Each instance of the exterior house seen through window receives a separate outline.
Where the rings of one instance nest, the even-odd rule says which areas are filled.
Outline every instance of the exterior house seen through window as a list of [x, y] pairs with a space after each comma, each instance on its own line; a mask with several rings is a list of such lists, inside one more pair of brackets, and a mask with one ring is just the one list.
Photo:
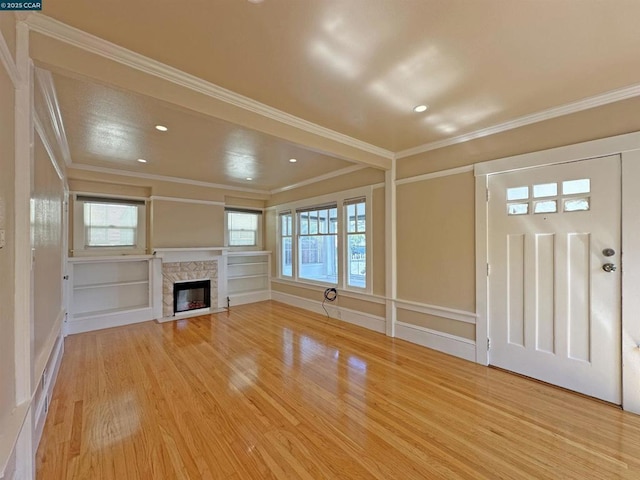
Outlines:
[[335, 205], [297, 211], [299, 237], [298, 242], [298, 274], [299, 278], [317, 281], [325, 283], [336, 284], [338, 276], [337, 248], [338, 236], [338, 226], [337, 209]]
[[366, 205], [364, 197], [345, 201], [347, 233], [347, 285], [353, 287], [362, 288], [366, 288], [366, 265], [367, 261], [366, 236]]
[[280, 221], [281, 243], [281, 257], [281, 275], [284, 277], [292, 277], [293, 273], [292, 268], [293, 264], [292, 239], [292, 227], [293, 229], [292, 220], [293, 220], [291, 212], [284, 212], [279, 215]]
[[260, 223], [262, 212], [258, 211], [235, 209], [225, 208], [227, 231], [227, 245], [231, 247], [254, 247], [260, 245], [261, 241], [260, 234]]

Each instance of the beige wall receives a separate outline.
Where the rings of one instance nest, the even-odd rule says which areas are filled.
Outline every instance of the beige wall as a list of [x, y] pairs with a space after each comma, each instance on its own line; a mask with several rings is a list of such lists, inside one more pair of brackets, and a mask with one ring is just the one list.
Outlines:
[[640, 96], [632, 99], [623, 101], [538, 123], [444, 148], [401, 159], [397, 163], [397, 178], [401, 179], [413, 176], [510, 156], [573, 144], [632, 132], [640, 131]]
[[[15, 160], [14, 141], [14, 106], [15, 98], [13, 86], [5, 70], [0, 64], [0, 127], [0, 229], [4, 229], [6, 236], [6, 245], [0, 249], [0, 271], [3, 277], [0, 294], [0, 429], [15, 403], [14, 319], [14, 244], [14, 164]], [[0, 30], [6, 35], [4, 20], [0, 25]]]
[[6, 42], [10, 52], [15, 62], [16, 40], [16, 27], [14, 14], [13, 16], [11, 12], [3, 12], [0, 15], [0, 32], [4, 38]]
[[372, 238], [373, 244], [371, 252], [373, 265], [372, 280], [373, 282], [372, 289], [373, 295], [385, 296], [386, 283], [385, 273], [386, 271], [385, 258], [385, 234], [386, 230], [385, 225], [385, 188], [375, 188], [372, 197], [373, 227]]
[[225, 198], [225, 205], [235, 207], [243, 207], [259, 209], [263, 209], [266, 203], [264, 198], [247, 198], [235, 196], [230, 196], [226, 195]]
[[475, 312], [475, 230], [474, 175], [467, 173], [400, 185], [397, 188], [397, 286], [399, 299]]
[[70, 191], [77, 192], [110, 195], [116, 195], [136, 197], [149, 197], [151, 194], [151, 188], [146, 186], [142, 186], [92, 181], [75, 179], [69, 179], [69, 187]]
[[[69, 169], [69, 187], [71, 191], [78, 192], [152, 198], [148, 214], [149, 232], [148, 244], [150, 248], [193, 247], [224, 246], [224, 204], [260, 209], [264, 208], [266, 195], [249, 192], [230, 196], [226, 190], [171, 182], [109, 174], [73, 169]], [[220, 205], [197, 203], [202, 200], [208, 202], [220, 202]], [[184, 199], [197, 201], [193, 202], [179, 201]], [[71, 223], [70, 232], [74, 229]], [[266, 229], [266, 221], [262, 228]]]
[[63, 266], [63, 219], [64, 185], [58, 176], [39, 136], [36, 133], [34, 149], [34, 181], [32, 195], [32, 248], [34, 249], [35, 259], [33, 272], [34, 284], [33, 296], [34, 300], [34, 354], [36, 359], [46, 360], [50, 353], [52, 334], [56, 335], [59, 332], [54, 332], [56, 321], [64, 310], [62, 288]]
[[336, 177], [323, 181], [314, 183], [275, 194], [266, 202], [268, 206], [278, 205], [323, 195], [325, 194], [334, 193], [350, 189], [384, 182], [385, 178], [384, 171], [371, 168], [366, 168], [347, 174]]
[[157, 200], [153, 200], [151, 208], [151, 248], [190, 247], [215, 247], [224, 245], [224, 207], [220, 205], [215, 205]]
[[[312, 285], [298, 286], [276, 282], [272, 282], [272, 291], [283, 293], [314, 301], [323, 302], [324, 294], [325, 287], [321, 286], [310, 286]], [[336, 300], [329, 305], [338, 306], [349, 309], [382, 317], [385, 317], [385, 305], [356, 298], [349, 297], [339, 294]]]

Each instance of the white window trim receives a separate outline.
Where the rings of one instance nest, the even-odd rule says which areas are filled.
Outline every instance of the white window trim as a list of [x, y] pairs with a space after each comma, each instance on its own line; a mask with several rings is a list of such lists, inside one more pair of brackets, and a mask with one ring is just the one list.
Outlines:
[[[224, 245], [231, 251], [263, 251], [263, 241], [264, 209], [226, 205], [224, 213]], [[257, 214], [258, 220], [256, 238], [256, 245], [250, 246], [233, 246], [229, 245], [228, 213], [234, 211], [239, 212], [244, 211], [247, 213], [253, 213]]]
[[[366, 220], [365, 231], [366, 253], [366, 277], [365, 275], [366, 288], [348, 285], [348, 273], [346, 267], [348, 260], [345, 255], [344, 262], [345, 267], [343, 270], [343, 283], [345, 290], [355, 292], [372, 294], [372, 284], [373, 280], [372, 275], [372, 239], [373, 237], [371, 232], [373, 223], [372, 206], [372, 196], [364, 196], [365, 204], [365, 214]], [[346, 230], [346, 220], [344, 227], [345, 231], [343, 237], [343, 252], [347, 253], [348, 247], [348, 233]], [[343, 208], [343, 215], [346, 208], [343, 200], [342, 210]], [[344, 200], [350, 200], [356, 197], [349, 197]]]
[[[71, 192], [73, 200], [73, 213], [72, 246], [71, 255], [77, 257], [86, 256], [135, 255], [147, 254], [147, 215], [149, 203], [149, 199], [145, 197], [125, 196], [107, 194], [80, 192]], [[101, 199], [111, 198], [115, 200], [128, 200], [138, 202], [144, 202], [143, 208], [138, 208], [138, 226], [136, 238], [136, 245], [132, 247], [121, 247], [99, 246], [91, 247], [86, 245], [84, 218], [84, 201], [78, 201], [78, 196], [85, 197], [93, 197]]]
[[[295, 240], [294, 225], [293, 217], [295, 216], [295, 212], [285, 208], [284, 210], [276, 211], [276, 246], [277, 250], [276, 254], [277, 270], [277, 278], [292, 281], [297, 277], [296, 259], [297, 257], [297, 248]], [[285, 214], [292, 215], [292, 227], [290, 236], [291, 240], [292, 273], [290, 276], [282, 274], [282, 228], [281, 215]]]
[[[276, 206], [275, 209], [277, 226], [276, 231], [276, 245], [277, 279], [290, 282], [297, 282], [329, 287], [364, 294], [372, 294], [373, 250], [372, 234], [373, 230], [372, 199], [373, 185], [362, 187], [305, 199]], [[338, 219], [338, 265], [337, 284], [316, 281], [299, 277], [298, 270], [298, 235], [297, 214], [296, 210], [325, 205], [335, 203], [337, 207]], [[345, 247], [347, 241], [344, 208], [344, 201], [358, 197], [364, 197], [366, 206], [366, 229], [365, 233], [367, 245], [366, 274], [366, 288], [348, 286], [346, 280], [346, 266]], [[282, 276], [282, 255], [280, 214], [290, 211], [292, 215], [292, 277]]]

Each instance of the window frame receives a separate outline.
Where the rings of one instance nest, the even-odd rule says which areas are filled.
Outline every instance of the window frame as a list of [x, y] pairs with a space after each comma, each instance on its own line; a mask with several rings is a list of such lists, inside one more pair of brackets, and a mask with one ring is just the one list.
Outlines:
[[[297, 247], [297, 256], [295, 259], [297, 267], [297, 277], [300, 281], [309, 282], [335, 287], [340, 284], [341, 271], [340, 264], [341, 223], [338, 203], [333, 202], [328, 204], [316, 205], [309, 207], [300, 208], [295, 211], [296, 226], [293, 230], [295, 233], [295, 240]], [[324, 240], [324, 237], [332, 237], [335, 236], [335, 240], [336, 250], [334, 255], [336, 267], [335, 276], [335, 282], [319, 280], [301, 276], [303, 254], [302, 243], [303, 239], [313, 239], [317, 242], [319, 238]], [[320, 232], [319, 213], [317, 217], [318, 221], [316, 233], [310, 233], [311, 225], [309, 222], [307, 234], [302, 232], [302, 226], [299, 220], [304, 213], [317, 212], [321, 212], [326, 210], [329, 216], [325, 234]], [[331, 211], [336, 210], [336, 233], [331, 233]], [[329, 255], [327, 251], [323, 256]]]
[[[372, 279], [369, 273], [371, 270], [371, 248], [370, 244], [371, 238], [370, 232], [371, 228], [371, 200], [364, 196], [350, 198], [343, 200], [344, 222], [344, 275], [343, 284], [346, 289], [361, 292], [370, 292]], [[350, 267], [349, 250], [349, 237], [352, 235], [361, 235], [362, 233], [365, 238], [365, 286], [361, 287], [349, 284], [349, 271]], [[359, 228], [356, 224], [356, 232], [349, 232], [349, 216], [347, 212], [349, 206], [362, 204], [364, 202], [364, 210], [365, 220], [364, 231], [360, 232]], [[358, 215], [356, 206], [356, 217]]]
[[[72, 248], [70, 252], [72, 256], [119, 255], [142, 255], [147, 253], [147, 222], [148, 198], [74, 192], [72, 196], [73, 202]], [[138, 207], [137, 213], [136, 238], [135, 245], [129, 246], [118, 245], [114, 246], [103, 245], [89, 246], [87, 242], [87, 227], [85, 223], [84, 208], [86, 203], [95, 203], [129, 205], [134, 205]]]
[[[258, 251], [262, 250], [263, 246], [263, 221], [264, 213], [262, 209], [248, 208], [241, 207], [225, 206], [224, 211], [224, 245], [231, 250]], [[256, 233], [256, 243], [253, 245], [230, 245], [229, 213], [244, 213], [256, 215], [257, 220]]]
[[[297, 248], [295, 240], [294, 229], [295, 223], [293, 218], [296, 214], [290, 210], [285, 210], [276, 213], [277, 223], [277, 227], [276, 231], [277, 237], [277, 247], [278, 249], [276, 257], [278, 266], [277, 273], [278, 278], [283, 278], [289, 280], [296, 278], [297, 272], [296, 263], [295, 259], [297, 258]], [[284, 268], [283, 247], [284, 247], [283, 240], [285, 238], [289, 238], [291, 243], [291, 275], [287, 275], [283, 273]], [[282, 226], [283, 224], [282, 219], [286, 216], [291, 217], [291, 227], [287, 229], [288, 235], [283, 234]]]
[[[336, 288], [340, 290], [363, 294], [373, 294], [373, 242], [372, 238], [373, 226], [372, 203], [374, 185], [367, 186], [278, 205], [275, 209], [277, 219], [276, 242], [277, 279], [282, 281]], [[337, 206], [338, 227], [337, 240], [337, 283], [324, 282], [300, 277], [298, 267], [300, 259], [298, 249], [299, 240], [298, 211], [326, 207], [332, 204]], [[346, 253], [348, 244], [346, 209], [345, 202], [353, 199], [364, 198], [365, 208], [365, 222], [366, 260], [365, 287], [349, 286], [347, 277], [348, 257]], [[292, 276], [285, 276], [282, 272], [282, 255], [283, 241], [281, 216], [288, 213], [292, 214]]]

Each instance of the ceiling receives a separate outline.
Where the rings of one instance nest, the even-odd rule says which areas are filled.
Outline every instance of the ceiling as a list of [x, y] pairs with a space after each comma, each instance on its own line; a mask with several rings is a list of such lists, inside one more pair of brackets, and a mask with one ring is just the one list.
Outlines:
[[[191, 2], [108, 0], [45, 2], [42, 14], [248, 98], [250, 100], [392, 154], [466, 134], [625, 87], [640, 84], [640, 32], [640, 2], [636, 0], [336, 0], [265, 0], [258, 4], [245, 0], [195, 0]], [[156, 98], [57, 69], [53, 78], [74, 163], [271, 190], [276, 190], [355, 165], [349, 154], [339, 154], [268, 133], [268, 129], [235, 124], [222, 114], [207, 115]], [[152, 129], [157, 122], [168, 125], [169, 131], [162, 134]], [[430, 107], [422, 114], [411, 111], [419, 103]], [[137, 164], [136, 158], [148, 158], [149, 164]], [[301, 160], [296, 164], [287, 163], [292, 156]]]

